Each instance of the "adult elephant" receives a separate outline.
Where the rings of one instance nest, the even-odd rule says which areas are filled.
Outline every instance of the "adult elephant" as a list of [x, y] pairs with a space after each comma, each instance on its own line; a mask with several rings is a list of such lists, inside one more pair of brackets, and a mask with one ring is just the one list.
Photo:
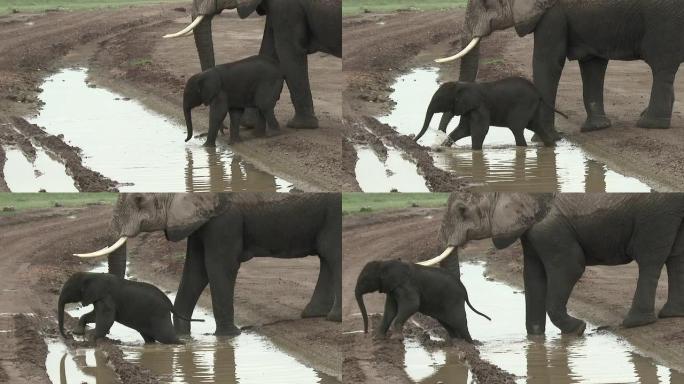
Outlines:
[[562, 194], [556, 195], [504, 194], [490, 193], [486, 194], [454, 194], [450, 196], [440, 232], [440, 239], [447, 248], [441, 256], [419, 264], [430, 265], [452, 258], [452, 269], [458, 254], [450, 255], [454, 250], [472, 240], [491, 238], [498, 250], [507, 247], [517, 240], [521, 240], [524, 257], [524, 275], [526, 306], [526, 325], [528, 334], [542, 334], [545, 330], [546, 314], [563, 333], [582, 334], [587, 323], [568, 315], [566, 305], [573, 288], [587, 265], [619, 265], [636, 261], [639, 268], [638, 281], [631, 308], [622, 325], [628, 327], [648, 324], [656, 320], [654, 309], [655, 293], [662, 268], [666, 264], [668, 276], [668, 300], [659, 313], [660, 317], [684, 317], [684, 194]]
[[[443, 62], [463, 57], [460, 76], [462, 81], [475, 81], [479, 62], [479, 40], [495, 31], [514, 27], [520, 37], [534, 32], [533, 76], [535, 84], [546, 101], [555, 106], [556, 95], [561, 73], [567, 59], [579, 61], [583, 84], [583, 94], [587, 118], [581, 129], [585, 132], [609, 127], [611, 123], [604, 111], [603, 93], [605, 72], [609, 60], [644, 60], [652, 69], [653, 79], [650, 102], [636, 125], [643, 128], [669, 128], [674, 100], [673, 82], [680, 63], [684, 61], [684, 13], [679, 11], [684, 4], [682, 0], [643, 1], [639, 0], [469, 0], [466, 13], [464, 48], [458, 55], [436, 61]], [[545, 110], [545, 122], [553, 126], [553, 113]]]
[[143, 232], [163, 231], [170, 242], [188, 239], [185, 264], [174, 306], [174, 324], [177, 334], [190, 333], [190, 323], [182, 318], [190, 318], [199, 297], [207, 285], [210, 285], [213, 311], [216, 322], [216, 334], [233, 335], [241, 333], [234, 323], [233, 301], [235, 282], [240, 265], [254, 257], [296, 258], [317, 254], [320, 260], [320, 272], [312, 298], [302, 313], [302, 317], [326, 316], [330, 320], [341, 322], [341, 195], [329, 193], [285, 195], [248, 193], [196, 194], [120, 194], [114, 210], [112, 228], [120, 238], [114, 245], [93, 253], [76, 255], [84, 257], [95, 257], [109, 254], [110, 272], [122, 276], [125, 270], [126, 256], [124, 245], [127, 239]]
[[265, 28], [259, 53], [273, 58], [279, 62], [285, 77], [295, 111], [295, 116], [286, 124], [291, 128], [318, 128], [318, 121], [315, 115], [308, 74], [308, 53], [324, 52], [341, 58], [342, 53], [341, 22], [341, 0], [194, 0], [192, 12], [193, 22], [183, 30], [164, 37], [180, 37], [194, 30], [195, 42], [203, 71], [215, 66], [211, 24], [213, 17], [225, 9], [237, 9], [240, 18], [245, 18], [255, 12], [260, 15], [266, 15]]

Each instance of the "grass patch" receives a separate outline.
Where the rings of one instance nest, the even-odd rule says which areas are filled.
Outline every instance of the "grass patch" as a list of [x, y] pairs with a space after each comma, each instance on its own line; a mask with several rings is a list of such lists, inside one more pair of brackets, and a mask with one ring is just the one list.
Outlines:
[[129, 64], [133, 66], [145, 66], [150, 65], [152, 64], [152, 60], [149, 58], [138, 58], [140, 59], [136, 59], [130, 60]]
[[57, 9], [64, 10], [77, 10], [101, 8], [111, 8], [134, 5], [142, 5], [180, 2], [177, 0], [0, 0], [0, 14], [6, 14], [11, 13], [15, 10], [21, 12], [41, 12], [47, 10], [53, 10]]
[[457, 7], [462, 7], [467, 4], [467, 0], [380, 0], [344, 0], [342, 7], [343, 15], [352, 15], [367, 12], [390, 12], [398, 10], [423, 10], [421, 11], [432, 10], [445, 9]]
[[500, 65], [505, 63], [505, 60], [502, 58], [495, 58], [493, 59], [488, 59], [482, 60], [482, 63], [485, 65]]
[[393, 209], [407, 208], [416, 205], [422, 207], [438, 207], [445, 206], [449, 195], [448, 193], [344, 193], [342, 196], [342, 207], [343, 215], [365, 213]]
[[[95, 203], [113, 204], [117, 198], [118, 193], [0, 193], [0, 215], [12, 214], [23, 210], [47, 208], [53, 207], [57, 204], [64, 206], [83, 206]], [[2, 212], [3, 207], [14, 207], [14, 212]]]

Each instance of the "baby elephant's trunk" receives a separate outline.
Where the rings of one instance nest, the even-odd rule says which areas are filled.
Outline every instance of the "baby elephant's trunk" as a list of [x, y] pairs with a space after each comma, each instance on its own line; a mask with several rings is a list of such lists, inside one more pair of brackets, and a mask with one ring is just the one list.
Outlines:
[[364, 325], [364, 333], [368, 333], [368, 316], [363, 297], [363, 292], [357, 289], [355, 293], [357, 302], [358, 305], [363, 319]]
[[192, 138], [193, 134], [193, 130], [191, 112], [192, 107], [190, 106], [184, 102], [184, 107], [183, 109], [186, 123], [187, 131], [187, 136], [185, 140], [186, 142], [190, 140]]

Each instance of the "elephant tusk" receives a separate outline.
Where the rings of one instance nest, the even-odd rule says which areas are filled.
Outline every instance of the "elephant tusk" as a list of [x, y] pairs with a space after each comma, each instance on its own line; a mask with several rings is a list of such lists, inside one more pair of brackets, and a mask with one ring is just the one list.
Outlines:
[[176, 33], [164, 35], [163, 38], [173, 38], [180, 37], [187, 34], [189, 32], [193, 31], [194, 28], [203, 20], [204, 16], [205, 15], [200, 15], [193, 20], [192, 23], [182, 30]]
[[440, 262], [450, 255], [451, 253], [456, 247], [452, 246], [448, 246], [442, 254], [434, 258], [425, 261], [419, 262], [415, 263], [423, 266], [431, 266]]
[[467, 54], [479, 43], [480, 39], [480, 37], [476, 37], [471, 40], [471, 41], [462, 51], [455, 55], [450, 57], [433, 60], [438, 63], [443, 63], [453, 61], [459, 59], [463, 57]]
[[114, 244], [110, 246], [94, 252], [85, 254], [74, 254], [74, 256], [86, 258], [104, 256], [109, 254], [116, 250], [120, 247], [127, 241], [127, 237], [123, 236], [117, 240]]

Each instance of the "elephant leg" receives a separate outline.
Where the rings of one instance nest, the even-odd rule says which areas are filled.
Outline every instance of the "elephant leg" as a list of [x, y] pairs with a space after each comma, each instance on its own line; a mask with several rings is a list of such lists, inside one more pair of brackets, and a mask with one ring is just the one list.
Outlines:
[[464, 116], [461, 120], [458, 127], [448, 135], [448, 136], [441, 145], [446, 147], [450, 147], [459, 140], [463, 138], [467, 137], [471, 135], [469, 120], [467, 116]]
[[489, 130], [489, 119], [481, 114], [482, 113], [476, 111], [470, 113], [470, 129], [472, 146], [472, 150], [482, 150], [484, 141]]
[[81, 335], [85, 334], [85, 329], [87, 324], [90, 324], [95, 323], [96, 319], [96, 312], [97, 311], [93, 310], [82, 316], [81, 317], [78, 322], [77, 326], [72, 330], [72, 333], [76, 335]]
[[636, 290], [630, 310], [627, 316], [623, 321], [622, 325], [629, 328], [649, 324], [655, 322], [656, 318], [654, 310], [656, 289], [663, 265], [660, 263], [653, 263], [651, 259], [642, 263], [637, 262], [639, 267], [639, 273]]
[[[199, 234], [191, 234], [187, 239], [186, 257], [182, 277], [174, 303], [174, 312], [186, 318], [191, 318], [198, 299], [208, 284], [208, 278], [204, 261], [204, 248]], [[174, 315], [173, 320], [174, 327], [177, 334], [189, 334], [191, 326], [189, 321], [180, 318]]]
[[604, 83], [605, 75], [608, 63], [607, 59], [597, 57], [593, 57], [586, 60], [580, 61], [579, 63], [583, 84], [583, 94], [585, 109], [588, 117], [581, 128], [581, 132], [586, 132], [598, 130], [610, 127], [611, 123], [604, 110]]
[[563, 334], [572, 334], [581, 335], [584, 331], [586, 327], [586, 322], [571, 316], [567, 313], [567, 303], [574, 287], [577, 282], [582, 275], [585, 269], [583, 252], [579, 244], [578, 243], [568, 244], [562, 252], [556, 251], [556, 256], [542, 250], [538, 250], [539, 254], [549, 255], [550, 257], [544, 260], [544, 265], [547, 277], [547, 285], [546, 306], [549, 317], [554, 325], [560, 329]]
[[[556, 98], [559, 81], [566, 61], [567, 39], [567, 24], [562, 18], [561, 9], [550, 9], [538, 23], [534, 34], [533, 75], [534, 83], [544, 100], [552, 106], [556, 105]], [[539, 108], [540, 122], [543, 126], [555, 131], [555, 113], [548, 108]]]
[[155, 339], [151, 336], [150, 337], [147, 333], [139, 332], [141, 336], [144, 340], [145, 343], [148, 344], [155, 343]]
[[673, 84], [679, 64], [678, 62], [676, 66], [662, 68], [652, 67], [653, 81], [650, 101], [648, 107], [642, 114], [637, 124], [638, 127], [652, 129], [665, 129], [670, 127], [672, 111], [675, 97]]
[[254, 134], [257, 137], [262, 137], [266, 136], [266, 122], [264, 114], [261, 109], [257, 109], [257, 118], [255, 127]]
[[269, 130], [270, 129], [274, 131], [279, 131], [280, 129], [280, 125], [275, 115], [273, 106], [268, 108], [266, 110], [265, 108], [264, 113]]
[[443, 113], [442, 117], [440, 121], [439, 127], [438, 129], [446, 134], [446, 130], [448, 126], [451, 121], [455, 116], [454, 112], [449, 111], [444, 113]]
[[254, 108], [246, 108], [241, 120], [240, 121], [240, 125], [246, 129], [251, 129], [255, 128], [257, 123], [258, 117], [258, 109]]
[[456, 335], [461, 338], [470, 343], [474, 342], [468, 330], [467, 321], [467, 316], [465, 310], [465, 303], [461, 302], [457, 308], [451, 310], [449, 322], [450, 326], [453, 330]]
[[309, 39], [307, 27], [305, 23], [306, 17], [301, 9], [294, 10], [288, 2], [271, 2], [269, 11], [271, 15], [282, 14], [291, 14], [291, 18], [270, 17], [266, 23], [270, 22], [274, 47], [285, 77], [295, 111], [295, 115], [286, 125], [291, 128], [308, 129], [318, 128], [318, 120], [315, 115], [308, 74], [308, 49], [304, 45]]
[[[219, 93], [210, 104], [210, 110], [209, 114], [210, 116], [209, 129], [204, 146], [211, 147], [215, 146], [215, 143], [219, 129], [228, 112], [227, 97], [224, 92], [219, 92]], [[231, 125], [231, 132], [232, 130], [232, 123]]]
[[395, 318], [396, 318], [398, 309], [396, 300], [393, 298], [391, 294], [387, 294], [386, 297], [385, 306], [382, 320], [376, 330], [376, 334], [380, 336], [385, 336]]
[[153, 337], [155, 340], [163, 344], [183, 344], [178, 338], [171, 323], [168, 319], [161, 319], [159, 323], [154, 326]]
[[233, 144], [241, 141], [239, 132], [240, 126], [240, 122], [242, 119], [244, 109], [230, 109], [230, 131], [229, 144]]
[[516, 144], [516, 146], [521, 147], [527, 147], [527, 143], [525, 138], [524, 135], [524, 125], [522, 128], [518, 126], [517, 125], [514, 129], [512, 126], [511, 130], [514, 136]]
[[320, 263], [320, 269], [318, 279], [311, 299], [305, 308], [301, 315], [303, 318], [312, 317], [320, 317], [325, 316], [330, 312], [334, 299], [333, 284], [333, 275], [328, 262], [321, 257], [319, 257]]
[[663, 318], [668, 317], [684, 317], [684, 253], [670, 256], [666, 262], [668, 278], [668, 300], [659, 313], [659, 317]]
[[94, 303], [96, 315], [95, 339], [105, 338], [108, 333], [115, 320], [115, 306], [113, 300], [109, 295], [107, 297]]
[[524, 259], [524, 268], [523, 272], [526, 309], [526, 326], [528, 334], [535, 335], [545, 334], [546, 312], [547, 276], [542, 262], [525, 236], [522, 240]]
[[406, 288], [399, 288], [394, 291], [400, 290], [396, 298], [397, 306], [397, 314], [394, 321], [393, 328], [393, 333], [400, 337], [401, 337], [404, 325], [407, 320], [419, 310], [420, 306], [420, 299], [418, 294]]

